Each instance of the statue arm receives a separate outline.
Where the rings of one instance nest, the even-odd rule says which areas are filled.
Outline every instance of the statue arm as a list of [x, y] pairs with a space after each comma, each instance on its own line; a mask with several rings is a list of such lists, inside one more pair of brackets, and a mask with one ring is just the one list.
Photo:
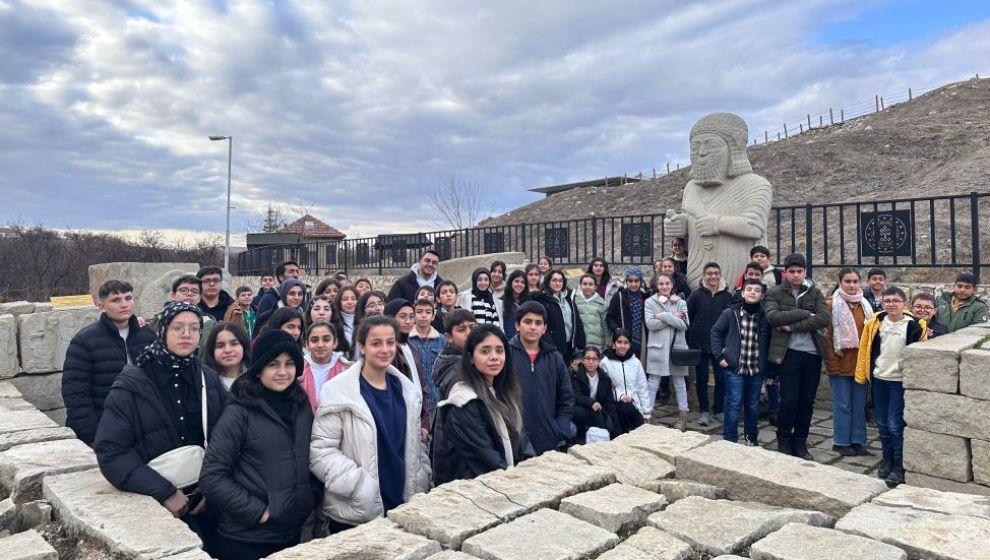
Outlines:
[[759, 224], [752, 217], [742, 216], [720, 216], [718, 223], [718, 229], [720, 233], [746, 239], [759, 239], [763, 237], [765, 226]]

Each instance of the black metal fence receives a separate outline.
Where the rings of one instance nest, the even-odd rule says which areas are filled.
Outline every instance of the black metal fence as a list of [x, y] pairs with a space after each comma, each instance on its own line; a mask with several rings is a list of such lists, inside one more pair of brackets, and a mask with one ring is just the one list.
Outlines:
[[[879, 266], [906, 268], [970, 268], [979, 278], [982, 268], [990, 265], [990, 229], [980, 224], [990, 224], [990, 193], [976, 193], [878, 201], [772, 207], [766, 232], [772, 260], [779, 263], [789, 253], [800, 252], [808, 256], [810, 267]], [[441, 255], [441, 260], [490, 253], [510, 251], [524, 253], [531, 261], [547, 255], [559, 266], [584, 266], [597, 255], [617, 265], [648, 265], [669, 252], [669, 243], [663, 227], [663, 213], [616, 217], [605, 217], [404, 234], [390, 234], [339, 241], [267, 246], [246, 251], [237, 257], [240, 275], [259, 275], [272, 270], [279, 261], [295, 259], [308, 275], [326, 275], [338, 270], [377, 273], [402, 271], [416, 262], [422, 249], [430, 246]]]

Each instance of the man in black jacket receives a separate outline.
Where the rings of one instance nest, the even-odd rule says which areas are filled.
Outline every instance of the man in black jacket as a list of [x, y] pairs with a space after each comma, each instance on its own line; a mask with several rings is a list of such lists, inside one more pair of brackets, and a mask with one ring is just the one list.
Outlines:
[[[705, 426], [710, 425], [711, 415], [720, 423], [725, 401], [725, 378], [721, 368], [715, 367], [710, 344], [712, 328], [718, 320], [722, 313], [730, 304], [732, 297], [722, 277], [720, 266], [714, 262], [709, 262], [704, 266], [701, 286], [693, 291], [687, 300], [689, 323], [687, 338], [690, 347], [701, 350], [700, 360], [696, 368], [696, 387], [700, 413], [699, 424]], [[709, 407], [708, 390], [708, 379], [710, 370], [714, 372], [715, 381], [714, 394], [714, 402]]]
[[568, 440], [576, 435], [576, 426], [571, 422], [574, 406], [574, 394], [566, 364], [553, 345], [541, 340], [546, 329], [546, 310], [540, 303], [529, 301], [519, 307], [516, 322], [517, 334], [509, 343], [513, 368], [519, 377], [523, 395], [523, 415], [525, 430], [536, 454], [539, 455], [547, 451], [565, 448]]
[[73, 338], [68, 347], [64, 364], [61, 390], [67, 416], [66, 425], [74, 430], [78, 438], [85, 443], [92, 444], [104, 407], [104, 402], [114, 381], [125, 365], [133, 363], [134, 359], [156, 338], [150, 328], [140, 327], [133, 313], [133, 288], [129, 283], [110, 279], [99, 288], [97, 306], [102, 312], [98, 321], [80, 330]]
[[433, 249], [427, 249], [422, 254], [417, 264], [412, 266], [410, 273], [397, 279], [389, 291], [387, 297], [389, 301], [400, 298], [415, 302], [417, 292], [421, 286], [430, 286], [436, 290], [442, 280], [437, 271], [440, 260], [440, 254]]

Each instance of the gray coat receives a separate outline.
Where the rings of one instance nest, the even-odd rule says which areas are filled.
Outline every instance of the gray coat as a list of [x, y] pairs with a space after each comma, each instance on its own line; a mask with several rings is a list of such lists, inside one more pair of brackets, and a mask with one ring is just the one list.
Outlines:
[[[680, 319], [672, 314], [678, 312], [687, 313], [687, 304], [682, 298], [674, 302], [661, 303], [656, 294], [646, 299], [644, 317], [649, 334], [647, 348], [647, 361], [645, 369], [648, 375], [671, 376], [688, 376], [688, 366], [674, 366], [669, 363], [669, 357], [672, 343], [674, 348], [683, 349], [688, 349], [685, 334], [689, 324], [688, 319]], [[656, 313], [663, 313], [660, 319], [656, 318]]]

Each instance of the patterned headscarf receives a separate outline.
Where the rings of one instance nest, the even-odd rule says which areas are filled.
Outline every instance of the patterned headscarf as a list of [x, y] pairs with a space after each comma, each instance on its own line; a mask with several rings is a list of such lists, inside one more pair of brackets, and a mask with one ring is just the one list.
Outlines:
[[172, 301], [167, 303], [159, 315], [158, 337], [143, 353], [139, 355], [135, 362], [137, 366], [141, 367], [153, 361], [169, 369], [183, 369], [191, 364], [197, 357], [197, 350], [193, 351], [189, 356], [181, 357], [173, 353], [167, 348], [166, 339], [166, 334], [170, 324], [178, 314], [189, 311], [196, 314], [199, 320], [199, 325], [202, 330], [203, 324], [202, 312], [197, 305], [182, 301]]
[[641, 282], [644, 280], [644, 275], [642, 270], [638, 267], [629, 267], [625, 272], [625, 276], [627, 279], [631, 276], [637, 276]]
[[644, 326], [644, 314], [645, 294], [642, 288], [642, 284], [644, 277], [642, 270], [637, 267], [632, 267], [626, 270], [625, 275], [626, 279], [632, 276], [638, 277], [640, 281], [641, 285], [640, 289], [634, 292], [626, 288], [626, 294], [629, 301], [631, 330], [630, 334], [634, 342], [638, 342], [642, 340], [642, 334]]

